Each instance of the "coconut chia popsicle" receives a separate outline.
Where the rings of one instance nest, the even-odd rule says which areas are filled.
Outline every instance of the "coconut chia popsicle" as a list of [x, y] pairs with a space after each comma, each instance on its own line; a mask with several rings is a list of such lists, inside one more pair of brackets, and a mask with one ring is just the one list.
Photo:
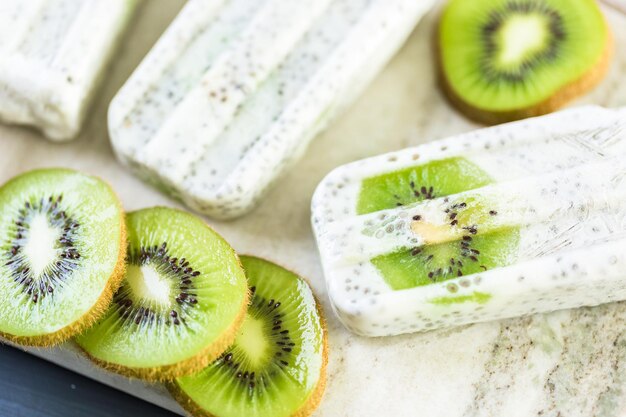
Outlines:
[[331, 172], [316, 189], [312, 205], [312, 219], [331, 301], [342, 322], [352, 331], [369, 336], [390, 335], [576, 307], [596, 305], [626, 298], [626, 110], [609, 110], [598, 107], [585, 107], [482, 130], [345, 165]]
[[3, 0], [0, 4], [0, 104], [0, 120], [10, 123], [33, 125], [42, 131], [50, 140], [61, 141], [72, 139], [79, 131], [94, 92], [118, 40], [140, 0]]
[[358, 95], [401, 45], [420, 18], [435, 1], [393, 0], [230, 0], [191, 0], [114, 99], [109, 110], [109, 127], [112, 144], [119, 158], [142, 177], [198, 211], [215, 217], [228, 218], [239, 216], [249, 210], [278, 175], [297, 160], [313, 137]]

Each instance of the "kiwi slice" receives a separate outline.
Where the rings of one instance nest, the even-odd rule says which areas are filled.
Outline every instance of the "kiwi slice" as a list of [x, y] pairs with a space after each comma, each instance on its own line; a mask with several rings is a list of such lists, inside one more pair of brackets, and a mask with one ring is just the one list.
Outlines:
[[459, 201], [448, 196], [482, 187], [493, 182], [489, 175], [476, 165], [465, 158], [455, 157], [435, 161], [369, 178], [363, 179], [357, 202], [357, 214], [364, 214], [436, 198], [444, 198], [444, 211], [450, 222], [445, 227], [452, 229], [457, 240], [438, 242], [436, 237], [439, 233], [418, 214], [412, 218], [412, 228], [424, 236], [432, 234], [434, 243], [418, 247], [402, 248], [396, 252], [375, 257], [371, 261], [391, 288], [398, 290], [421, 286], [483, 271], [510, 263], [519, 244], [519, 230], [515, 228], [502, 228], [479, 234], [480, 227], [491, 217], [498, 216], [497, 212], [489, 208], [489, 203], [476, 196]]
[[361, 188], [358, 198], [356, 212], [360, 215], [413, 203], [425, 200], [454, 194], [484, 186], [492, 182], [491, 177], [481, 169], [466, 159], [459, 157], [454, 157], [433, 161], [428, 163], [381, 175], [364, 179]]
[[66, 169], [43, 169], [29, 172], [14, 178], [0, 188], [0, 335], [19, 345], [48, 346], [60, 343], [93, 324], [106, 310], [123, 276], [124, 270], [125, 228], [124, 215], [117, 197], [108, 185], [99, 179]]
[[98, 323], [76, 338], [78, 345], [98, 364], [107, 369], [126, 375], [151, 380], [163, 380], [190, 373], [203, 368], [216, 358], [232, 343], [244, 317], [249, 296], [244, 272], [234, 251], [221, 237], [196, 216], [175, 209], [163, 208], [151, 208], [130, 213], [127, 218], [129, 241], [127, 252], [127, 272], [110, 308]]
[[266, 417], [308, 416], [320, 402], [325, 386], [325, 371], [327, 359], [327, 345], [325, 325], [320, 308], [308, 284], [295, 274], [270, 262], [258, 258], [243, 256], [242, 261], [253, 296], [246, 318], [234, 344], [216, 361], [195, 375], [178, 378], [169, 385], [169, 389], [182, 406], [194, 416], [239, 417]]
[[441, 79], [445, 91], [453, 104], [469, 117], [483, 123], [494, 124], [548, 113], [595, 86], [605, 76], [612, 53], [612, 39], [610, 30], [595, 0], [451, 0], [443, 12], [439, 26], [438, 47]]
[[446, 242], [433, 245], [428, 245], [422, 248], [406, 248], [400, 251], [387, 255], [382, 255], [372, 259], [372, 262], [385, 278], [388, 284], [395, 290], [411, 288], [462, 276], [482, 272], [497, 266], [507, 265], [518, 241], [518, 234], [516, 230], [510, 229], [476, 236], [472, 236], [470, 232], [459, 241]]

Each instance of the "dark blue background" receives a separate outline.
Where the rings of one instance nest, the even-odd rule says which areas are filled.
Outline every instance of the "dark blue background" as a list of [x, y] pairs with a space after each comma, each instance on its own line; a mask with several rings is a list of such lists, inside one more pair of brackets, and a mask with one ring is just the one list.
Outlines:
[[0, 344], [0, 417], [175, 417], [176, 415], [153, 405], [52, 364], [10, 347]]

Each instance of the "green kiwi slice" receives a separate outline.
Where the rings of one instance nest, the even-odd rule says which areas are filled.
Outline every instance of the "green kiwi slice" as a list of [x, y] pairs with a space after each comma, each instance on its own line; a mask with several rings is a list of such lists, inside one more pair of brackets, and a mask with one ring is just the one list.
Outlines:
[[359, 215], [414, 203], [425, 200], [454, 194], [484, 186], [492, 182], [490, 176], [474, 164], [464, 158], [458, 157], [454, 157], [433, 161], [428, 163], [381, 175], [364, 179], [358, 197], [356, 210]]
[[66, 169], [42, 169], [29, 172], [14, 178], [0, 188], [0, 335], [19, 345], [49, 346], [60, 343], [88, 327], [103, 314], [120, 282], [124, 271], [125, 228], [124, 217], [119, 200], [109, 186], [99, 179]]
[[378, 256], [371, 261], [385, 278], [388, 284], [395, 290], [400, 290], [424, 285], [485, 271], [494, 267], [507, 264], [518, 240], [516, 230], [510, 229], [476, 236], [472, 236], [469, 232], [459, 241], [455, 241], [429, 245], [422, 248], [407, 248], [391, 254]]
[[149, 380], [163, 380], [190, 373], [203, 368], [217, 357], [231, 344], [244, 317], [249, 297], [245, 276], [237, 256], [227, 242], [196, 216], [174, 209], [160, 207], [141, 210], [128, 214], [127, 221], [129, 241], [127, 253], [127, 271], [121, 286], [105, 316], [95, 325], [76, 338], [78, 345], [98, 364], [112, 371]]
[[245, 256], [241, 258], [253, 296], [246, 318], [234, 344], [216, 361], [195, 375], [178, 378], [168, 387], [180, 404], [195, 416], [238, 417], [242, 416], [269, 417], [308, 416], [320, 402], [325, 386], [325, 372], [327, 357], [327, 346], [325, 326], [320, 309], [308, 284], [295, 274], [270, 262], [257, 258]]
[[439, 26], [438, 45], [441, 77], [445, 91], [453, 103], [466, 115], [483, 123], [494, 124], [548, 113], [595, 86], [606, 73], [612, 52], [612, 36], [596, 0], [451, 0], [443, 12]]
[[[499, 213], [489, 208], [489, 203], [477, 196], [460, 200], [446, 197], [459, 193], [479, 188], [493, 182], [489, 175], [469, 160], [459, 157], [438, 160], [369, 178], [363, 179], [357, 201], [356, 214], [365, 214], [436, 198], [444, 198], [444, 211], [450, 222], [447, 226], [454, 231], [455, 240], [428, 244], [423, 246], [402, 248], [396, 252], [377, 256], [370, 260], [393, 290], [399, 290], [421, 286], [483, 271], [510, 263], [519, 244], [519, 230], [515, 228], [503, 228], [479, 234], [481, 224]], [[422, 235], [431, 228], [419, 214], [412, 218], [413, 228], [422, 228]], [[431, 230], [431, 234], [436, 234], [438, 230]]]

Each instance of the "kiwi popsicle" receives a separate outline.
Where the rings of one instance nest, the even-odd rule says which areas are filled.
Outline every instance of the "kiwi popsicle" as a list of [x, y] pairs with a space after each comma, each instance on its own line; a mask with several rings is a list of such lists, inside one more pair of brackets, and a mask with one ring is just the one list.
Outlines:
[[342, 322], [356, 333], [371, 336], [390, 335], [576, 307], [587, 306], [626, 299], [626, 253], [626, 123], [626, 110], [610, 110], [597, 107], [584, 107], [473, 132], [345, 165], [331, 172], [316, 189], [312, 204], [312, 219], [331, 301]]
[[97, 84], [119, 38], [140, 0], [3, 0], [0, 6], [0, 51], [3, 57], [0, 61], [0, 120], [10, 123], [33, 125], [42, 131], [50, 139], [60, 141], [72, 139], [78, 133]]
[[294, 2], [279, 0], [191, 0], [114, 99], [109, 109], [109, 129], [112, 144], [119, 159], [149, 182], [184, 202], [194, 210], [219, 218], [233, 218], [249, 210], [278, 175], [301, 155], [309, 141], [355, 98], [400, 46], [434, 1], [393, 0], [305, 0]]

